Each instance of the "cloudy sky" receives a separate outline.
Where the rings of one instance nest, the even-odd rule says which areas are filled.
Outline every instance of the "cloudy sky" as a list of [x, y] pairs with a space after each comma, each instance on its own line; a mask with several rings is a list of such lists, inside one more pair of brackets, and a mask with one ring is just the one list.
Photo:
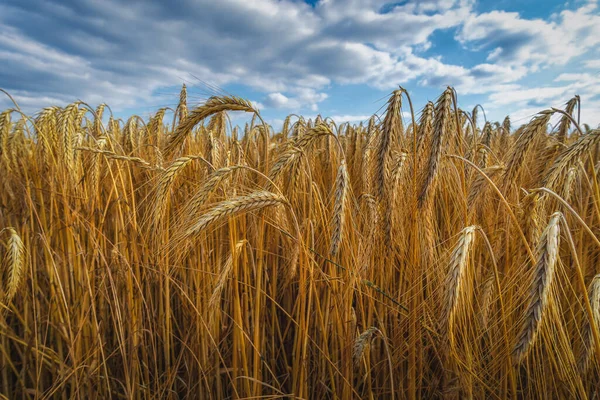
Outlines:
[[[597, 0], [407, 0], [394, 2], [374, 0], [0, 0], [0, 87], [13, 94], [22, 107], [30, 113], [52, 104], [63, 104], [79, 99], [95, 105], [106, 101], [117, 115], [137, 114], [147, 116], [159, 107], [176, 106], [181, 83], [188, 84], [190, 101], [196, 104], [214, 93], [232, 93], [256, 102], [264, 118], [277, 124], [289, 113], [332, 116], [338, 120], [362, 121], [379, 110], [390, 92], [401, 85], [409, 90], [417, 109], [438, 96], [447, 84], [457, 88], [460, 104], [465, 110], [482, 103], [489, 120], [499, 120], [509, 113], [515, 124], [526, 122], [536, 112], [550, 106], [560, 106], [577, 93], [582, 99], [582, 123], [600, 124], [600, 8]], [[0, 97], [0, 108], [11, 107], [5, 96]]]

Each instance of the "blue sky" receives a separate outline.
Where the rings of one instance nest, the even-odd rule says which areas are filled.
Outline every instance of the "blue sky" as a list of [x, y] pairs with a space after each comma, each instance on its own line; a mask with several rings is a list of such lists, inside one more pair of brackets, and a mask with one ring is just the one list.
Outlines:
[[[527, 122], [535, 112], [553, 106], [561, 106], [576, 93], [582, 97], [582, 121], [594, 126], [600, 123], [600, 7], [597, 0], [524, 0], [406, 0], [393, 2], [382, 0], [179, 0], [173, 1], [135, 0], [4, 0], [0, 1], [0, 87], [10, 92], [27, 112], [32, 113], [51, 104], [65, 104], [80, 98], [94, 106], [105, 101], [119, 117], [135, 113], [147, 117], [159, 107], [176, 107], [180, 85], [187, 83], [190, 102], [198, 104], [212, 94], [232, 93], [254, 101], [263, 117], [277, 126], [287, 114], [322, 115], [341, 121], [360, 122], [380, 110], [390, 92], [401, 85], [408, 90], [418, 111], [429, 100], [435, 100], [447, 84], [457, 88], [460, 106], [467, 109], [482, 103], [489, 120], [500, 120], [509, 114], [515, 125]], [[11, 107], [7, 98], [0, 96], [0, 108]]]

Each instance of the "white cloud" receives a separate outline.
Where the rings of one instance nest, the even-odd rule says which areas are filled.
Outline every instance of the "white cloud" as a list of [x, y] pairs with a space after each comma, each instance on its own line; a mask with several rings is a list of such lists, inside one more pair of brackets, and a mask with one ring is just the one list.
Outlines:
[[546, 65], [564, 65], [575, 57], [583, 54], [600, 43], [600, 17], [596, 10], [597, 6], [595, 0], [591, 0], [581, 7], [574, 11], [568, 10], [563, 11], [556, 17], [556, 21], [547, 21], [539, 19], [525, 19], [515, 12], [495, 11], [477, 15], [472, 13], [466, 20], [457, 38], [461, 43], [474, 49], [489, 51], [488, 61], [516, 65], [527, 65], [533, 68]]
[[335, 123], [354, 122], [361, 122], [368, 121], [371, 117], [371, 115], [333, 115], [329, 117], [335, 121], [337, 122]]
[[594, 59], [590, 60], [587, 60], [583, 61], [583, 65], [587, 68], [596, 69], [600, 69], [600, 59]]
[[586, 73], [585, 73], [561, 73], [556, 79], [555, 77], [555, 81], [563, 81], [580, 82], [591, 81], [595, 79], [590, 74]]
[[495, 105], [499, 105], [504, 106], [517, 103], [524, 103], [533, 101], [538, 102], [546, 102], [561, 96], [567, 91], [567, 87], [545, 87], [543, 88], [533, 88], [508, 90], [491, 94], [489, 98], [493, 103]]
[[581, 121], [594, 125], [600, 124], [600, 76], [583, 73], [565, 73], [558, 76], [555, 80], [555, 85], [533, 88], [521, 88], [496, 92], [491, 94], [486, 105], [486, 109], [492, 110], [497, 113], [503, 111], [511, 114], [511, 118], [520, 123], [524, 123], [539, 111], [553, 107], [562, 108], [569, 99], [578, 94], [581, 99]]
[[267, 97], [264, 103], [268, 106], [275, 108], [279, 108], [287, 106], [289, 102], [289, 98], [281, 93], [277, 92], [278, 93], [270, 93]]
[[[475, 0], [322, 0], [312, 7], [299, 0], [201, 0], [164, 3], [157, 0], [140, 2], [120, 0], [61, 0], [60, 4], [39, 0], [10, 0], [0, 5], [0, 86], [8, 90], [29, 107], [36, 109], [48, 105], [49, 100], [63, 104], [79, 98], [92, 103], [108, 102], [115, 110], [131, 107], [176, 105], [177, 96], [156, 95], [163, 88], [178, 85], [184, 80], [205, 81], [213, 85], [246, 84], [258, 92], [259, 108], [292, 112], [321, 110], [332, 85], [366, 84], [385, 91], [410, 83], [437, 88], [453, 85], [460, 95], [489, 95], [490, 108], [530, 109], [546, 102], [556, 105], [578, 92], [588, 104], [595, 104], [598, 95], [593, 87], [599, 87], [589, 69], [600, 69], [600, 20], [596, 1], [587, 1], [574, 10], [564, 10], [548, 20], [525, 18], [517, 13], [500, 11], [478, 14], [473, 7]], [[488, 60], [478, 64], [465, 60], [450, 62], [443, 58], [445, 48], [435, 46], [436, 34], [452, 35], [455, 30], [459, 45], [482, 52]], [[532, 72], [544, 68], [554, 68], [562, 72], [551, 85], [537, 90], [530, 89], [526, 79]], [[336, 105], [337, 117], [350, 117], [343, 108]], [[579, 68], [570, 72], [566, 67], [576, 63]], [[588, 60], [575, 60], [585, 54]], [[0, 99], [0, 106], [7, 105], [6, 100]]]
[[256, 101], [250, 101], [251, 105], [256, 109], [260, 111], [261, 110], [265, 108], [264, 104], [260, 102]]
[[[182, 2], [167, 5], [159, 1], [131, 2], [122, 0], [86, 1], [64, 0], [58, 5], [38, 0], [22, 0], [0, 5], [0, 51], [7, 68], [18, 72], [18, 77], [0, 75], [0, 86], [28, 93], [63, 98], [66, 102], [76, 99], [105, 98], [116, 109], [145, 103], [157, 89], [178, 84], [191, 76], [221, 86], [233, 83], [243, 83], [267, 95], [264, 106], [316, 109], [326, 96], [322, 90], [331, 84], [368, 84], [386, 90], [428, 73], [436, 75], [456, 66], [444, 67], [441, 61], [420, 59], [412, 54], [413, 50], [427, 48], [432, 32], [458, 26], [471, 10], [471, 1], [441, 0], [410, 1], [399, 3], [377, 0], [322, 0], [313, 8], [303, 2], [294, 0], [234, 0]], [[428, 70], [419, 70], [417, 64], [429, 64]], [[36, 83], [27, 87], [16, 81]]]
[[271, 93], [267, 95], [264, 101], [265, 106], [278, 109], [297, 110], [307, 107], [314, 111], [318, 108], [318, 104], [327, 98], [327, 94], [319, 92], [309, 88], [293, 88], [289, 91], [294, 95], [290, 97], [279, 92]]

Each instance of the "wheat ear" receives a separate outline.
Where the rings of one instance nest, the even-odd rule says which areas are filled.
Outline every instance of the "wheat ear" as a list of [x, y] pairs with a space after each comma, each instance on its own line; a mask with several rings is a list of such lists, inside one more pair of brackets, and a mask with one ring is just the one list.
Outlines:
[[131, 157], [127, 156], [119, 155], [111, 151], [86, 147], [79, 147], [75, 150], [81, 151], [85, 151], [103, 155], [110, 159], [121, 161], [131, 162], [143, 168], [151, 169], [155, 168], [148, 162], [138, 157]]
[[471, 247], [473, 242], [476, 226], [470, 226], [463, 229], [461, 233], [458, 241], [450, 257], [450, 263], [444, 286], [445, 288], [444, 304], [442, 327], [449, 338], [452, 336], [451, 329], [459, 303], [460, 295], [464, 282], [469, 253]]
[[0, 115], [0, 155], [7, 159], [8, 149], [8, 145], [10, 132], [11, 122], [11, 110], [5, 110]]
[[513, 350], [513, 359], [515, 363], [519, 363], [524, 359], [532, 345], [535, 343], [545, 311], [548, 305], [550, 292], [555, 270], [555, 265], [558, 258], [558, 254], [560, 230], [559, 222], [562, 215], [560, 212], [555, 212], [551, 217], [549, 222], [540, 239], [537, 250], [537, 261], [534, 270], [534, 274], [530, 289], [528, 305], [526, 309], [524, 322], [517, 338], [517, 342]]
[[331, 256], [337, 255], [343, 234], [345, 218], [345, 208], [348, 189], [348, 174], [345, 159], [342, 159], [340, 166], [339, 166], [335, 183], [335, 198], [332, 223], [332, 228], [333, 226], [330, 252]]
[[242, 247], [246, 242], [245, 240], [239, 240], [236, 244], [233, 250], [222, 267], [219, 273], [215, 286], [208, 303], [208, 307], [211, 313], [213, 313], [216, 311], [221, 294], [233, 267], [233, 263], [234, 259], [238, 256], [239, 252]]
[[417, 150], [418, 154], [422, 149], [424, 144], [428, 142], [432, 132], [433, 128], [433, 119], [435, 106], [430, 100], [423, 109], [421, 115], [418, 125], [418, 129]]
[[203, 105], [198, 107], [189, 113], [185, 119], [181, 121], [173, 134], [169, 138], [165, 150], [167, 154], [171, 153], [181, 146], [194, 127], [200, 122], [206, 118], [216, 113], [223, 111], [240, 111], [251, 112], [257, 115], [258, 112], [249, 101], [237, 97], [229, 96], [221, 96], [219, 97], [212, 97]]
[[185, 84], [183, 84], [180, 93], [180, 98], [178, 106], [179, 116], [179, 120], [180, 122], [184, 120], [187, 116], [188, 112], [187, 101], [187, 88]]
[[536, 116], [522, 131], [511, 150], [509, 156], [509, 160], [503, 177], [505, 184], [513, 183], [521, 169], [526, 154], [533, 144], [535, 138], [544, 132], [547, 124], [553, 113], [552, 111], [543, 111]]
[[363, 355], [365, 350], [370, 343], [375, 333], [379, 331], [376, 327], [371, 327], [366, 330], [355, 340], [353, 348], [353, 358], [356, 363], [361, 359]]
[[450, 117], [453, 93], [451, 88], [447, 88], [437, 101], [434, 118], [431, 149], [426, 172], [426, 176], [420, 191], [419, 200], [419, 205], [422, 206], [427, 198], [429, 193], [434, 185], [441, 156], [443, 144], [448, 128]]
[[212, 173], [203, 185], [191, 198], [184, 208], [184, 211], [181, 216], [182, 219], [186, 219], [198, 213], [210, 195], [215, 189], [228, 175], [237, 170], [243, 168], [243, 166], [236, 165], [234, 166], [220, 168]]
[[573, 113], [575, 108], [579, 103], [579, 96], [575, 96], [567, 102], [565, 109], [565, 113], [569, 115], [562, 115], [559, 125], [557, 135], [557, 139], [560, 143], [564, 143], [566, 139], [567, 134], [571, 124], [571, 118], [569, 118]]
[[328, 135], [333, 135], [333, 133], [327, 125], [323, 124], [320, 124], [312, 128], [300, 136], [294, 137], [294, 139], [289, 142], [287, 150], [281, 153], [271, 168], [269, 175], [270, 180], [274, 181], [280, 173], [292, 165], [297, 162], [302, 153], [302, 151], [313, 143], [319, 138]]
[[24, 245], [21, 238], [13, 228], [6, 228], [10, 235], [10, 236], [7, 242], [7, 252], [5, 258], [5, 264], [8, 270], [8, 278], [4, 300], [8, 303], [15, 295], [21, 283], [24, 271], [24, 264], [25, 252]]
[[588, 294], [592, 309], [593, 321], [589, 321], [586, 317], [582, 330], [582, 337], [583, 341], [582, 346], [582, 351], [578, 360], [578, 369], [583, 376], [586, 373], [590, 366], [594, 350], [593, 335], [593, 323], [597, 329], [600, 329], [600, 273], [593, 278], [588, 289]]
[[185, 238], [197, 234], [213, 224], [227, 217], [235, 215], [243, 212], [247, 212], [285, 203], [287, 202], [283, 196], [266, 191], [258, 191], [246, 196], [239, 196], [232, 199], [220, 202], [197, 220], [184, 234]]
[[181, 171], [194, 160], [203, 158], [199, 156], [184, 156], [186, 157], [181, 157], [172, 162], [170, 166], [163, 171], [159, 180], [156, 190], [153, 213], [153, 223], [156, 228], [164, 216], [167, 199], [171, 186], [173, 182]]
[[400, 137], [402, 130], [402, 121], [400, 116], [402, 100], [402, 95], [403, 91], [401, 89], [394, 91], [388, 102], [388, 105], [382, 128], [376, 153], [375, 176], [376, 187], [375, 188], [377, 197], [380, 199], [384, 198], [386, 178], [386, 163], [392, 141]]
[[600, 130], [598, 129], [590, 132], [582, 136], [575, 142], [561, 152], [549, 170], [543, 181], [543, 186], [553, 189], [557, 187], [561, 182], [561, 178], [563, 171], [567, 171], [570, 167], [575, 165], [587, 152], [600, 142]]

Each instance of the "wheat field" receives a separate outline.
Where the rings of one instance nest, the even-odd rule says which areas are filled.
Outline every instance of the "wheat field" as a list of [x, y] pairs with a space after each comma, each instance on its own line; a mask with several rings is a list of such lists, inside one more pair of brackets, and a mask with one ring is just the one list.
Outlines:
[[[265, 123], [251, 102], [232, 96], [215, 96], [200, 104], [188, 104], [185, 85], [176, 109], [160, 108], [149, 118], [116, 119], [106, 104], [94, 108], [81, 101], [25, 116], [16, 105], [0, 114], [0, 226], [2, 281], [0, 287], [0, 390], [7, 399], [164, 398], [233, 399], [598, 398], [600, 394], [600, 188], [600, 132], [578, 121], [579, 97], [542, 111], [521, 127], [483, 120], [479, 107], [470, 112], [461, 110], [456, 92], [448, 87], [435, 102], [414, 109], [407, 91], [401, 88], [391, 93], [384, 109], [362, 125], [336, 124], [332, 119], [289, 116], [278, 133]], [[231, 112], [246, 112], [246, 127], [231, 124]]]

